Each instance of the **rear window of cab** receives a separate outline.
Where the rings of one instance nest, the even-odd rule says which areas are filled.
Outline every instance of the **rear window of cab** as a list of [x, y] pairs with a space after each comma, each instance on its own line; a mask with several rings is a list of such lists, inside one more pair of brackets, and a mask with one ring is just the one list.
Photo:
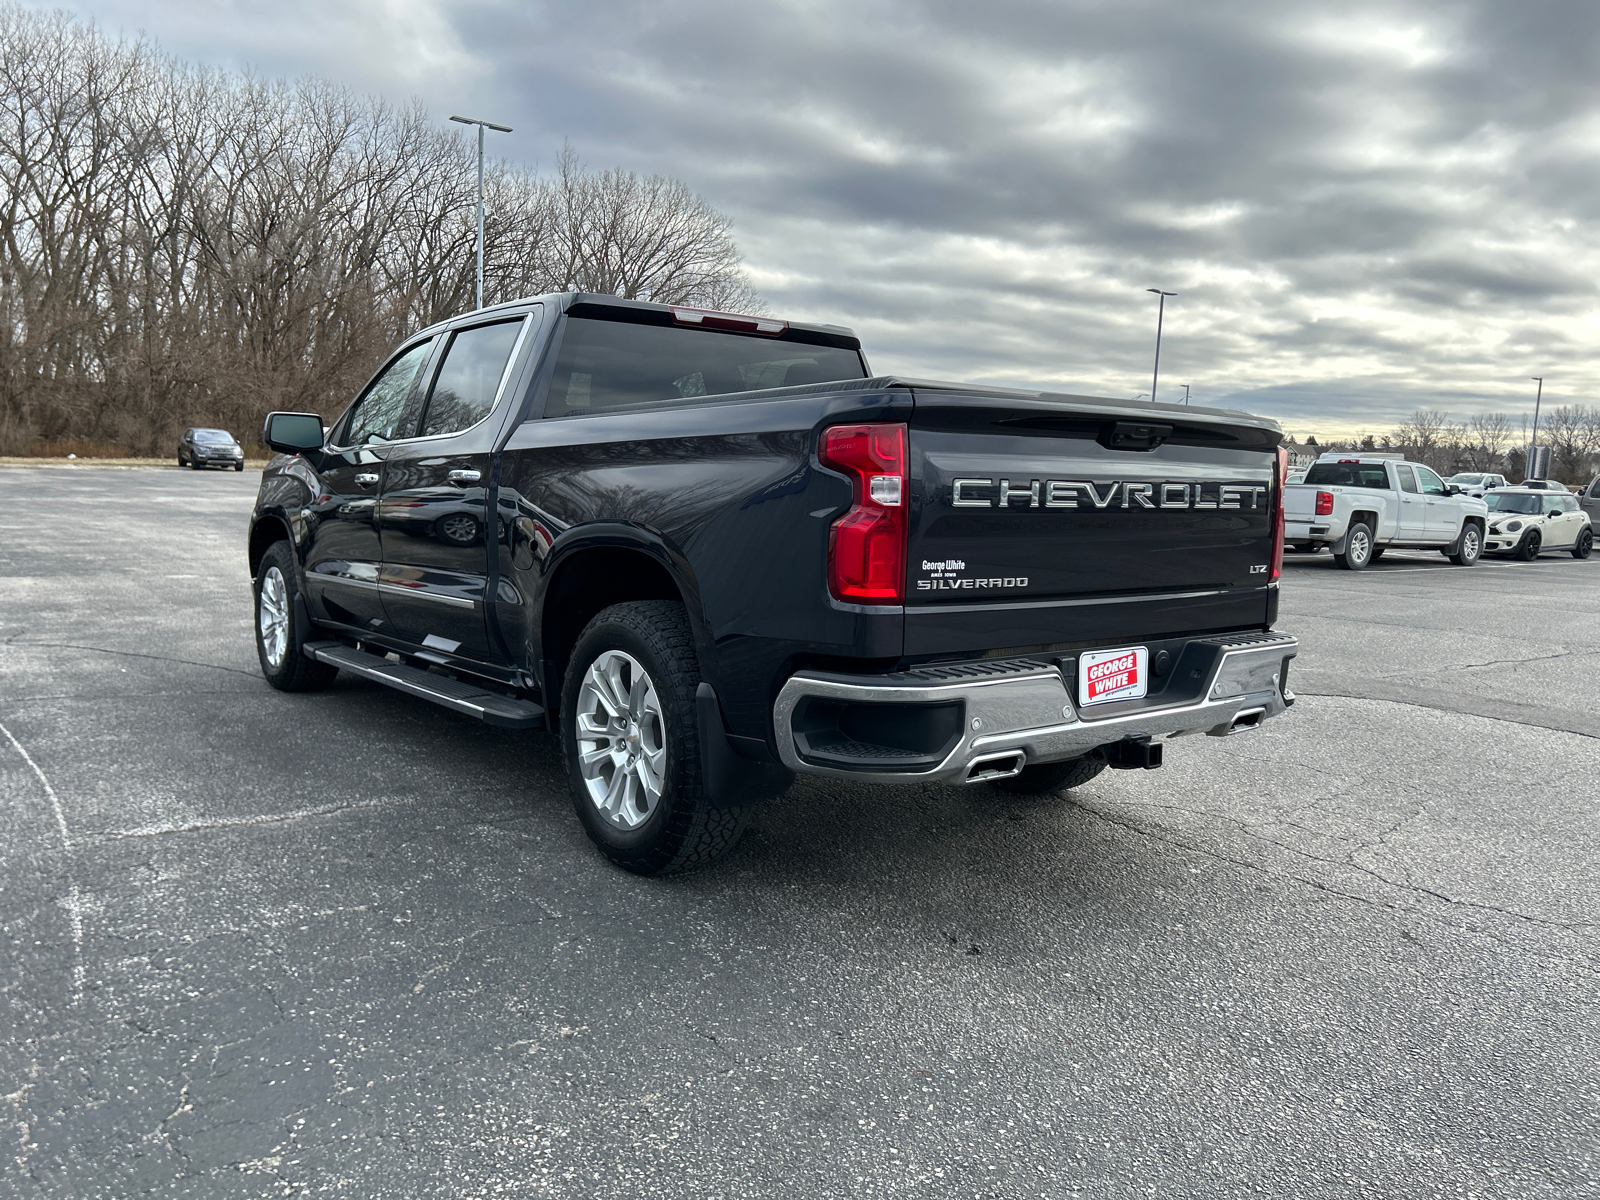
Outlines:
[[1312, 466], [1307, 472], [1303, 482], [1307, 485], [1338, 486], [1349, 486], [1373, 489], [1386, 489], [1390, 487], [1384, 466], [1380, 464], [1338, 463], [1319, 463]]
[[571, 316], [565, 326], [545, 409], [546, 417], [588, 413], [660, 402], [862, 378], [868, 374], [857, 350], [699, 328], [645, 324]]

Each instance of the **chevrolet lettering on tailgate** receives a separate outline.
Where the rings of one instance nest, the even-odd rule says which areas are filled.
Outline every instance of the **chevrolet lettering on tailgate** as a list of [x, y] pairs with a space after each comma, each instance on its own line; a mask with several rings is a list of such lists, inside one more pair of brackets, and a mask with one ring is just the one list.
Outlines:
[[1074, 480], [1019, 480], [966, 477], [952, 480], [951, 503], [953, 507], [1013, 507], [1059, 509], [1195, 509], [1254, 510], [1265, 506], [1268, 488], [1254, 483], [1192, 483], [1144, 481], [1111, 481], [1102, 483]]

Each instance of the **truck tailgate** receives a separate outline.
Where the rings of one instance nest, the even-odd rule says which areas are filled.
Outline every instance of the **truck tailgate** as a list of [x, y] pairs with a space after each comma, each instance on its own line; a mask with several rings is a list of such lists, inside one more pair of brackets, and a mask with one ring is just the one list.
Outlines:
[[1268, 622], [1279, 427], [1273, 422], [1234, 412], [1070, 396], [1030, 396], [996, 390], [917, 388], [910, 432], [911, 513], [908, 546], [905, 652], [908, 656], [1079, 647], [1263, 626]]

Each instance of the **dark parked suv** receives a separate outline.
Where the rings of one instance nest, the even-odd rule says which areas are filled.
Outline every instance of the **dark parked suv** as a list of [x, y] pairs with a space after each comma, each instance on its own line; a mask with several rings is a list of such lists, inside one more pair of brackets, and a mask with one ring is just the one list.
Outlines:
[[233, 435], [224, 430], [194, 427], [185, 430], [180, 440], [177, 455], [177, 464], [181, 467], [187, 466], [197, 469], [209, 466], [231, 467], [238, 472], [244, 470], [244, 456], [242, 448]]
[[707, 863], [734, 845], [752, 802], [781, 794], [797, 772], [879, 784], [987, 784], [1025, 793], [1085, 784], [1105, 768], [1157, 768], [1168, 735], [1245, 732], [1286, 711], [1293, 638], [1274, 632], [1283, 537], [1281, 430], [1274, 422], [1236, 412], [872, 376], [850, 330], [568, 293], [497, 306], [419, 332], [401, 345], [329, 430], [315, 413], [269, 414], [263, 441], [281, 454], [265, 470], [248, 540], [259, 659], [268, 682], [283, 691], [316, 689], [346, 671], [504, 728], [552, 727], [559, 734], [577, 815], [600, 850], [629, 870], [654, 874]]

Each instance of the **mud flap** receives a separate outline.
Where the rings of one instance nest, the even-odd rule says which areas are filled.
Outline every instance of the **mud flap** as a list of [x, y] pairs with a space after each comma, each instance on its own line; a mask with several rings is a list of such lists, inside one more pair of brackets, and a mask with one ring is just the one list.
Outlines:
[[774, 798], [787, 790], [794, 780], [794, 773], [778, 764], [756, 762], [740, 755], [732, 746], [724, 724], [715, 691], [709, 683], [702, 681], [698, 686], [695, 699], [703, 783], [706, 795], [714, 807], [725, 808], [753, 804]]

